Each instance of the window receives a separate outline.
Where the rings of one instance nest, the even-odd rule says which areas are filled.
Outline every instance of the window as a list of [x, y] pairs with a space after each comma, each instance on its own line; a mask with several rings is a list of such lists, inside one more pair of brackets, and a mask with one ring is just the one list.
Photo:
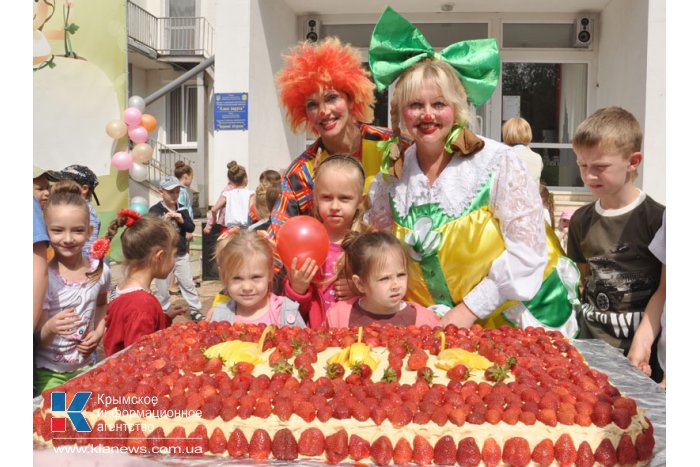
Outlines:
[[196, 16], [197, 6], [195, 0], [169, 0], [168, 5], [168, 16], [165, 27], [167, 31], [166, 37], [168, 44], [166, 48], [169, 52], [183, 55], [192, 54], [196, 47], [195, 40]]
[[184, 144], [197, 142], [197, 87], [194, 85], [185, 85], [169, 93], [166, 101], [167, 123], [167, 138], [166, 140], [168, 144]]
[[512, 62], [502, 64], [502, 105], [501, 118], [503, 122], [512, 117], [519, 116], [527, 120], [531, 125], [533, 137], [530, 147], [542, 156], [544, 165], [542, 177], [549, 186], [583, 186], [570, 141], [577, 126], [586, 116], [587, 84], [587, 63], [534, 63]]
[[505, 23], [503, 26], [503, 48], [569, 48], [573, 47], [574, 27], [573, 23]]

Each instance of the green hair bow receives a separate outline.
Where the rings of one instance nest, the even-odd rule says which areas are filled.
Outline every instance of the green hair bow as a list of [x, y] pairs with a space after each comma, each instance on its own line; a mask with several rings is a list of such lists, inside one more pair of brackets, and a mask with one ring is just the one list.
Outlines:
[[383, 91], [408, 68], [426, 58], [431, 58], [445, 61], [451, 65], [459, 77], [471, 102], [477, 107], [488, 100], [497, 86], [500, 72], [500, 62], [497, 41], [493, 39], [486, 39], [463, 41], [448, 46], [439, 53], [435, 51], [418, 29], [390, 7], [386, 7], [372, 34], [369, 50], [369, 64], [378, 90]]

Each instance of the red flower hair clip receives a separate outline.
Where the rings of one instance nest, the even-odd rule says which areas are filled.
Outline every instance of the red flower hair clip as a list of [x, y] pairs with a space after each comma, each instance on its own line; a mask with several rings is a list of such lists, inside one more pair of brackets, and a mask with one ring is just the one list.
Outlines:
[[137, 212], [132, 210], [126, 209], [122, 209], [118, 211], [118, 217], [126, 217], [125, 225], [127, 228], [132, 226], [134, 222], [142, 216]]
[[102, 237], [95, 240], [89, 250], [90, 257], [100, 260], [104, 259], [110, 247], [110, 240], [106, 237]]

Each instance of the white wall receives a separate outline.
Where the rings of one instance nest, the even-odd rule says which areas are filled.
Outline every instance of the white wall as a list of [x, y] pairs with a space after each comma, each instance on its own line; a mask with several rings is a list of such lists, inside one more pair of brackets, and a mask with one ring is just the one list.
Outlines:
[[283, 3], [276, 0], [261, 0], [253, 2], [251, 16], [251, 48], [250, 93], [251, 102], [249, 131], [251, 140], [256, 142], [251, 148], [248, 170], [251, 188], [257, 185], [259, 174], [266, 169], [278, 170], [286, 167], [304, 148], [303, 136], [292, 135], [285, 119], [285, 113], [280, 103], [274, 77], [283, 65], [282, 54], [298, 41], [296, 15]]
[[644, 148], [645, 159], [643, 163], [645, 169], [642, 174], [642, 185], [644, 190], [662, 204], [666, 204], [666, 43], [665, 39], [666, 31], [665, 0], [649, 0], [649, 10], [647, 64], [646, 111], [644, 126], [645, 130]]
[[665, 197], [665, 91], [665, 2], [661, 0], [612, 0], [601, 13], [598, 72], [597, 81], [598, 88], [595, 109], [613, 105], [620, 106], [631, 112], [640, 122], [644, 135], [643, 153], [645, 158], [636, 184], [662, 203]]

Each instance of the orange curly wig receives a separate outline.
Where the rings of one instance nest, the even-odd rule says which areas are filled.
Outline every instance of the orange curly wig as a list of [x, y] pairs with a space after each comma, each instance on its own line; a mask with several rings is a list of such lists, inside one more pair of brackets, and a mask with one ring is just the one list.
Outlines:
[[311, 94], [329, 87], [347, 93], [352, 104], [350, 112], [353, 118], [362, 122], [371, 122], [373, 118], [374, 92], [375, 86], [369, 78], [369, 73], [361, 67], [360, 54], [348, 45], [343, 46], [339, 40], [333, 37], [325, 39], [317, 44], [306, 42], [300, 44], [284, 57], [288, 65], [278, 73], [276, 78], [280, 91], [280, 99], [286, 110], [292, 131], [296, 133], [300, 130], [306, 130], [308, 124], [305, 107], [307, 97]]

